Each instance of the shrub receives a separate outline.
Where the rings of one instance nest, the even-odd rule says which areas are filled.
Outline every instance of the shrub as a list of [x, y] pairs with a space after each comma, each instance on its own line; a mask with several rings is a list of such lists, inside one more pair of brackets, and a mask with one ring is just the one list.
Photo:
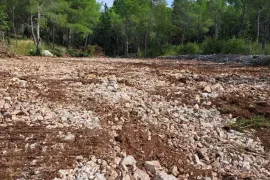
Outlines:
[[180, 46], [178, 53], [179, 54], [196, 54], [200, 53], [200, 48], [198, 44], [194, 43], [188, 43], [182, 46]]
[[163, 52], [164, 56], [171, 56], [178, 55], [180, 48], [180, 46], [174, 45], [167, 45], [163, 47]]
[[88, 52], [80, 50], [81, 51], [76, 52], [74, 56], [75, 57], [89, 57], [90, 55]]
[[248, 54], [249, 52], [248, 48], [247, 43], [244, 39], [238, 39], [234, 38], [229, 40], [224, 44], [222, 52], [225, 54]]
[[255, 43], [251, 43], [253, 42], [249, 43], [249, 50], [250, 54], [257, 55], [266, 55], [270, 54], [270, 47], [269, 43], [263, 50], [261, 44]]
[[60, 57], [64, 56], [65, 52], [65, 49], [56, 47], [54, 49], [50, 49], [50, 52], [54, 55], [58, 57]]
[[202, 45], [203, 53], [204, 54], [220, 54], [222, 51], [223, 47], [225, 43], [225, 41], [223, 40], [210, 39], [206, 39], [203, 43]]
[[40, 48], [38, 52], [37, 52], [36, 48], [32, 49], [29, 50], [27, 55], [34, 56], [41, 56], [42, 49]]
[[96, 46], [94, 45], [88, 45], [87, 49], [88, 53], [88, 56], [93, 56], [94, 55], [96, 50]]
[[83, 50], [78, 50], [68, 49], [67, 52], [71, 57], [89, 57], [90, 56], [88, 52]]

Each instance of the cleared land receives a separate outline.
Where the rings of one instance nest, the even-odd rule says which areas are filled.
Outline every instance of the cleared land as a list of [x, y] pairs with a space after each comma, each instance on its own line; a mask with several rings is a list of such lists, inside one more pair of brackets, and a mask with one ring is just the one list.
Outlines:
[[229, 65], [196, 61], [152, 60], [110, 59], [101, 58], [94, 59], [46, 58], [19, 57], [12, 59], [0, 59], [0, 179], [50, 179], [67, 177], [71, 179], [105, 179], [169, 179], [270, 179], [270, 131], [268, 126], [244, 128], [241, 132], [235, 131], [230, 125], [239, 117], [249, 119], [260, 114], [266, 121], [270, 119], [270, 67], [249, 67], [238, 64]]

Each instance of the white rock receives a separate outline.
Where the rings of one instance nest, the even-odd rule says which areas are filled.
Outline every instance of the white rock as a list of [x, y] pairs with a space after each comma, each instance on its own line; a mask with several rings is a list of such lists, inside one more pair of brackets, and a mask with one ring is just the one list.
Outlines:
[[171, 172], [174, 176], [178, 176], [179, 174], [179, 172], [177, 166], [173, 166], [173, 167], [171, 171]]
[[128, 156], [123, 159], [122, 160], [120, 163], [120, 164], [123, 169], [123, 170], [128, 171], [128, 166], [131, 166], [134, 171], [136, 168], [136, 161], [133, 156]]
[[42, 57], [43, 56], [53, 57], [54, 55], [48, 50], [42, 50], [41, 55], [42, 53]]
[[209, 93], [213, 92], [212, 91], [211, 87], [209, 86], [205, 86], [203, 91]]
[[155, 175], [160, 171], [161, 171], [163, 170], [159, 162], [157, 161], [146, 161], [144, 165], [146, 170], [150, 172]]
[[150, 179], [149, 175], [145, 172], [137, 168], [135, 172], [134, 171], [134, 176], [135, 180], [150, 180]]
[[166, 172], [162, 171], [161, 172], [157, 172], [159, 173], [155, 176], [154, 180], [177, 180], [177, 178], [176, 177], [172, 175], [168, 175]]
[[96, 173], [95, 176], [94, 180], [106, 180], [105, 176], [103, 175], [105, 174]]
[[131, 97], [130, 99], [130, 95], [129, 97], [126, 93], [122, 93], [124, 94], [121, 94], [121, 98], [125, 101], [130, 101]]
[[70, 133], [70, 131], [63, 139], [63, 140], [68, 141], [75, 141], [75, 135]]

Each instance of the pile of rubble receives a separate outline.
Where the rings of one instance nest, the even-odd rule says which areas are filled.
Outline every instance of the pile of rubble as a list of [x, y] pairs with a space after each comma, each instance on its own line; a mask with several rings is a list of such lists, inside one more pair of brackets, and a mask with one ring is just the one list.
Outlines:
[[[267, 144], [263, 143], [259, 137], [254, 136], [255, 130], [247, 132], [239, 132], [229, 128], [228, 124], [235, 122], [240, 115], [252, 116], [258, 113], [268, 116], [270, 108], [270, 69], [259, 67], [255, 68], [195, 61], [135, 60], [109, 59], [75, 59], [25, 58], [24, 61], [1, 59], [0, 66], [0, 133], [1, 138], [0, 151], [3, 155], [0, 159], [0, 175], [4, 179], [11, 176], [15, 178], [76, 179], [93, 179], [97, 180], [110, 179], [137, 180], [148, 179], [163, 180], [186, 179], [270, 179], [270, 159]], [[239, 111], [246, 112], [239, 115]]]
[[215, 54], [211, 54], [209, 55], [187, 55], [169, 56], [162, 56], [157, 58], [161, 59], [165, 59], [180, 60], [193, 60], [210, 61], [220, 63], [239, 63], [248, 65], [254, 62], [262, 60], [266, 58], [270, 58], [270, 56], [268, 55], [229, 55]]

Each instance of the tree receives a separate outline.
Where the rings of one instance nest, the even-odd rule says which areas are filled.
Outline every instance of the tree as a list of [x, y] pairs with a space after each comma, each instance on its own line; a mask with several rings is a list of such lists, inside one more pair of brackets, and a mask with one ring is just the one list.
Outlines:
[[194, 2], [187, 0], [175, 0], [173, 4], [173, 23], [180, 28], [181, 28], [182, 34], [181, 41], [181, 45], [185, 44], [184, 43], [185, 37], [187, 32], [190, 31], [194, 31], [195, 24], [197, 17], [196, 19], [196, 15], [194, 12]]
[[113, 5], [117, 13], [124, 19], [125, 29], [125, 57], [128, 57], [129, 48], [129, 44], [130, 32], [131, 25], [135, 20], [136, 22], [136, 14], [139, 14], [140, 12], [140, 0], [115, 0]]
[[219, 31], [221, 24], [223, 20], [222, 20], [223, 18], [222, 17], [224, 13], [226, 10], [226, 2], [223, 0], [212, 0], [208, 1], [208, 10], [209, 14], [212, 19], [214, 23], [214, 35], [215, 39], [217, 39], [219, 35]]

